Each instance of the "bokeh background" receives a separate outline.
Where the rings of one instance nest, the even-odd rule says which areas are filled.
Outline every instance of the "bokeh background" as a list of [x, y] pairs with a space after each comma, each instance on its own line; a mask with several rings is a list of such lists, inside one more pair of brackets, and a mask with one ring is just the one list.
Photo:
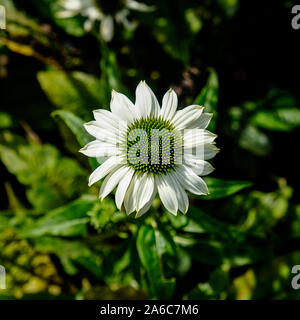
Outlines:
[[[300, 112], [299, 64], [300, 32], [291, 27], [293, 1], [199, 0], [146, 0], [142, 3], [122, 0], [0, 0], [0, 4], [6, 7], [7, 27], [0, 34], [0, 264], [6, 267], [7, 290], [0, 290], [0, 299], [141, 299], [145, 298], [214, 299], [299, 299], [299, 292], [291, 287], [291, 267], [300, 263], [299, 141]], [[209, 197], [190, 197], [191, 207], [187, 215], [174, 217], [163, 209], [158, 199], [152, 212], [137, 220], [117, 211], [112, 196], [101, 202], [97, 199], [98, 186], [87, 188], [88, 176], [97, 164], [78, 153], [79, 147], [92, 139], [83, 130], [82, 123], [92, 119], [92, 109], [109, 108], [111, 89], [123, 92], [133, 99], [135, 88], [140, 80], [146, 80], [160, 99], [169, 86], [176, 90], [181, 107], [194, 103], [203, 104], [215, 117], [209, 129], [218, 134], [217, 144], [221, 151], [212, 162], [216, 170], [206, 179], [211, 193]]]

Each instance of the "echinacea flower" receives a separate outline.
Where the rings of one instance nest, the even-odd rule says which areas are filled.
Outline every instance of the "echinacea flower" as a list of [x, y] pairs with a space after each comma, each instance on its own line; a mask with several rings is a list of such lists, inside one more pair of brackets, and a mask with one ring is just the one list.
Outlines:
[[112, 15], [112, 13], [104, 13], [101, 6], [105, 3], [98, 0], [59, 0], [62, 10], [57, 13], [57, 18], [68, 18], [73, 17], [80, 14], [87, 19], [84, 24], [84, 28], [87, 32], [91, 31], [96, 21], [100, 21], [100, 33], [104, 41], [108, 42], [112, 40], [114, 33], [114, 18], [117, 23], [121, 23], [126, 29], [133, 30], [136, 26], [136, 24], [128, 20], [129, 10], [133, 10], [143, 12], [151, 12], [154, 10], [154, 6], [149, 6], [143, 3], [138, 2], [134, 0], [125, 0], [123, 7]]
[[179, 210], [185, 214], [188, 210], [189, 202], [186, 190], [197, 195], [205, 195], [209, 193], [206, 183], [199, 175], [207, 175], [213, 171], [213, 167], [206, 161], [214, 157], [218, 151], [214, 142], [216, 135], [206, 130], [213, 114], [203, 112], [204, 107], [196, 105], [191, 105], [177, 112], [178, 99], [176, 93], [171, 89], [164, 95], [161, 108], [155, 95], [143, 80], [137, 87], [135, 105], [124, 95], [113, 91], [109, 111], [101, 109], [93, 111], [95, 120], [85, 124], [86, 131], [96, 138], [80, 150], [86, 156], [98, 158], [104, 157], [105, 161], [89, 176], [89, 186], [105, 177], [100, 189], [100, 199], [104, 198], [116, 188], [115, 197], [116, 206], [120, 211], [123, 204], [127, 215], [135, 211], [137, 218], [149, 210], [157, 192], [165, 208], [175, 216]]

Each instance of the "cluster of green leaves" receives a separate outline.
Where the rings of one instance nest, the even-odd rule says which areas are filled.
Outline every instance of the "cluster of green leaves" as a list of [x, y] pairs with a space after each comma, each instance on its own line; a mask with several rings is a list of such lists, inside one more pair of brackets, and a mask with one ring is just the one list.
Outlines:
[[230, 115], [231, 121], [229, 129], [231, 133], [235, 132], [239, 145], [243, 148], [258, 156], [265, 156], [269, 154], [272, 148], [272, 143], [268, 135], [268, 132], [291, 132], [300, 126], [300, 111], [298, 107], [295, 98], [288, 93], [280, 90], [274, 89], [267, 94], [264, 98], [257, 102], [253, 102], [247, 101], [240, 107], [235, 106], [230, 109]]
[[[239, 180], [234, 172], [231, 177], [225, 165], [223, 178], [205, 177], [210, 192], [210, 196], [190, 196], [190, 209], [186, 215], [179, 214], [175, 217], [165, 210], [157, 197], [150, 213], [137, 220], [117, 210], [112, 196], [100, 202], [97, 195], [99, 186], [87, 188], [88, 175], [100, 164], [95, 160], [83, 158], [77, 151], [92, 139], [83, 128], [83, 123], [91, 119], [93, 108], [108, 108], [112, 88], [126, 93], [131, 92], [141, 76], [155, 80], [163, 86], [174, 80], [160, 74], [153, 65], [140, 71], [130, 60], [140, 60], [144, 53], [138, 42], [139, 32], [150, 30], [151, 37], [145, 39], [159, 51], [159, 56], [172, 64], [168, 71], [180, 79], [182, 70], [190, 87], [187, 96], [181, 95], [182, 106], [186, 101], [202, 105], [215, 115], [208, 129], [228, 138], [235, 146], [238, 155], [243, 151], [255, 159], [268, 156], [276, 142], [270, 133], [291, 133], [300, 126], [300, 112], [291, 93], [273, 90], [258, 102], [246, 102], [223, 110], [219, 105], [220, 86], [217, 71], [202, 65], [204, 87], [200, 91], [188, 74], [187, 66], [193, 65], [192, 50], [197, 44], [197, 36], [207, 22], [217, 28], [223, 19], [230, 19], [238, 9], [239, 1], [218, 0], [215, 4], [191, 5], [178, 1], [163, 1], [152, 15], [137, 12], [134, 16], [140, 26], [136, 32], [125, 30], [116, 33], [117, 40], [108, 46], [96, 32], [88, 34], [84, 31], [84, 17], [79, 15], [64, 19], [59, 19], [56, 12], [60, 9], [59, 0], [29, 0], [27, 5], [16, 0], [0, 0], [0, 4], [7, 8], [7, 31], [1, 34], [3, 45], [0, 52], [14, 60], [15, 53], [24, 56], [22, 62], [33, 63], [33, 58], [41, 63], [34, 72], [35, 81], [42, 101], [31, 107], [39, 114], [38, 124], [22, 113], [19, 117], [20, 107], [10, 112], [10, 99], [5, 99], [4, 111], [0, 111], [0, 159], [4, 178], [2, 184], [5, 204], [0, 206], [0, 264], [7, 268], [7, 290], [0, 294], [0, 298], [72, 298], [76, 299], [135, 298], [169, 299], [174, 298], [201, 299], [298, 298], [298, 294], [290, 289], [290, 267], [299, 260], [299, 253], [295, 247], [300, 236], [300, 206], [291, 202], [293, 191], [284, 178], [276, 178], [276, 186], [263, 192], [244, 173]], [[84, 59], [84, 47], [88, 41], [96, 48], [91, 55], [97, 66]], [[218, 13], [211, 19], [216, 6]], [[177, 91], [185, 90], [183, 84]], [[39, 123], [46, 123], [46, 129]]]

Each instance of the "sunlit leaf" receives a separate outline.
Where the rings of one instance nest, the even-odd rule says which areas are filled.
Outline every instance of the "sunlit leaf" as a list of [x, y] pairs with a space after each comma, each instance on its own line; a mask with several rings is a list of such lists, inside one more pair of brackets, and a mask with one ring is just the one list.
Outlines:
[[252, 118], [251, 121], [254, 125], [268, 130], [281, 131], [290, 131], [294, 129], [300, 125], [300, 110], [296, 108], [287, 108], [283, 109], [277, 109], [273, 111], [269, 111], [265, 110], [257, 112]]
[[66, 124], [75, 136], [77, 140], [82, 147], [93, 140], [94, 140], [92, 136], [90, 136], [86, 130], [84, 128], [84, 121], [72, 113], [72, 112], [64, 110], [56, 110], [58, 111], [54, 111], [51, 115], [54, 117], [58, 117], [62, 119]]
[[56, 107], [73, 112], [78, 116], [91, 117], [91, 111], [95, 109], [108, 107], [103, 104], [103, 89], [98, 79], [91, 75], [81, 72], [75, 72], [67, 73], [60, 71], [44, 71], [38, 73], [38, 81], [50, 100]]
[[219, 87], [218, 76], [216, 72], [212, 69], [208, 69], [210, 70], [210, 74], [207, 81], [206, 85], [201, 91], [194, 101], [194, 104], [204, 106], [205, 108], [205, 112], [213, 113], [214, 115], [212, 119], [208, 128], [213, 131], [215, 130], [216, 126], [217, 113], [218, 95]]
[[9, 171], [16, 176], [20, 183], [28, 186], [27, 193], [28, 199], [35, 208], [42, 210], [52, 209], [61, 204], [66, 200], [78, 194], [86, 189], [86, 181], [84, 178], [84, 171], [75, 160], [61, 156], [60, 152], [53, 146], [48, 145], [29, 144], [18, 146], [17, 151], [7, 147], [0, 145], [0, 158]]
[[240, 137], [239, 138], [239, 145], [243, 148], [252, 153], [258, 156], [264, 156], [268, 155], [271, 150], [271, 143], [269, 137], [264, 133], [256, 127], [250, 124], [243, 130], [243, 131]]
[[247, 181], [233, 181], [218, 179], [216, 178], [206, 177], [205, 180], [209, 190], [209, 195], [205, 196], [196, 196], [198, 197], [205, 200], [216, 199], [227, 197], [236, 193], [244, 189], [252, 186], [252, 183]]
[[58, 208], [49, 212], [43, 217], [39, 219], [32, 225], [24, 229], [19, 232], [19, 236], [24, 237], [38, 237], [46, 235], [57, 236], [68, 236], [68, 237], [81, 235], [86, 234], [87, 230], [87, 224], [89, 220], [87, 213], [91, 208], [96, 199], [92, 197], [85, 196], [67, 205]]
[[[58, 111], [54, 111], [51, 115], [54, 117], [58, 117], [62, 119], [75, 136], [80, 146], [82, 146], [82, 147], [93, 140], [94, 140], [94, 138], [88, 134], [83, 125], [84, 121], [75, 115], [71, 112], [64, 110], [56, 110]], [[89, 158], [88, 160], [92, 168], [93, 169], [97, 168], [101, 162], [99, 158], [97, 162], [97, 160], [93, 158]]]

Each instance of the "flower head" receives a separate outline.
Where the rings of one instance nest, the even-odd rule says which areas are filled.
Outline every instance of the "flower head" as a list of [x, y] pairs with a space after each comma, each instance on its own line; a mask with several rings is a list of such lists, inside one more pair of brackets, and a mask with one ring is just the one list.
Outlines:
[[[124, 4], [119, 8], [118, 4], [113, 2], [97, 0], [59, 0], [62, 10], [58, 12], [57, 17], [60, 18], [69, 18], [80, 14], [87, 19], [84, 24], [84, 29], [88, 32], [92, 30], [92, 29], [96, 21], [100, 22], [100, 33], [104, 41], [108, 42], [112, 40], [114, 33], [114, 18], [117, 23], [121, 23], [126, 29], [132, 30], [136, 27], [136, 23], [129, 21], [128, 17], [129, 15], [129, 10], [133, 10], [143, 12], [150, 12], [154, 10], [154, 6], [149, 6], [143, 3], [138, 2], [134, 0], [125, 0]], [[102, 7], [106, 5], [116, 7], [116, 12], [106, 12]]]
[[177, 111], [178, 100], [175, 92], [171, 89], [164, 95], [161, 108], [155, 95], [143, 80], [137, 87], [135, 105], [124, 95], [113, 91], [110, 106], [110, 111], [100, 109], [94, 111], [95, 120], [85, 124], [86, 129], [95, 139], [79, 151], [90, 157], [103, 158], [106, 160], [90, 175], [89, 186], [105, 177], [100, 190], [101, 200], [116, 188], [115, 199], [117, 207], [120, 211], [123, 204], [127, 215], [135, 211], [137, 218], [148, 211], [157, 193], [166, 209], [176, 215], [179, 209], [184, 214], [188, 211], [189, 201], [185, 190], [198, 195], [205, 195], [209, 193], [206, 183], [199, 175], [206, 175], [213, 171], [213, 167], [206, 161], [214, 157], [218, 151], [214, 143], [216, 135], [206, 130], [213, 114], [203, 112], [204, 108], [197, 105], [192, 105]]

